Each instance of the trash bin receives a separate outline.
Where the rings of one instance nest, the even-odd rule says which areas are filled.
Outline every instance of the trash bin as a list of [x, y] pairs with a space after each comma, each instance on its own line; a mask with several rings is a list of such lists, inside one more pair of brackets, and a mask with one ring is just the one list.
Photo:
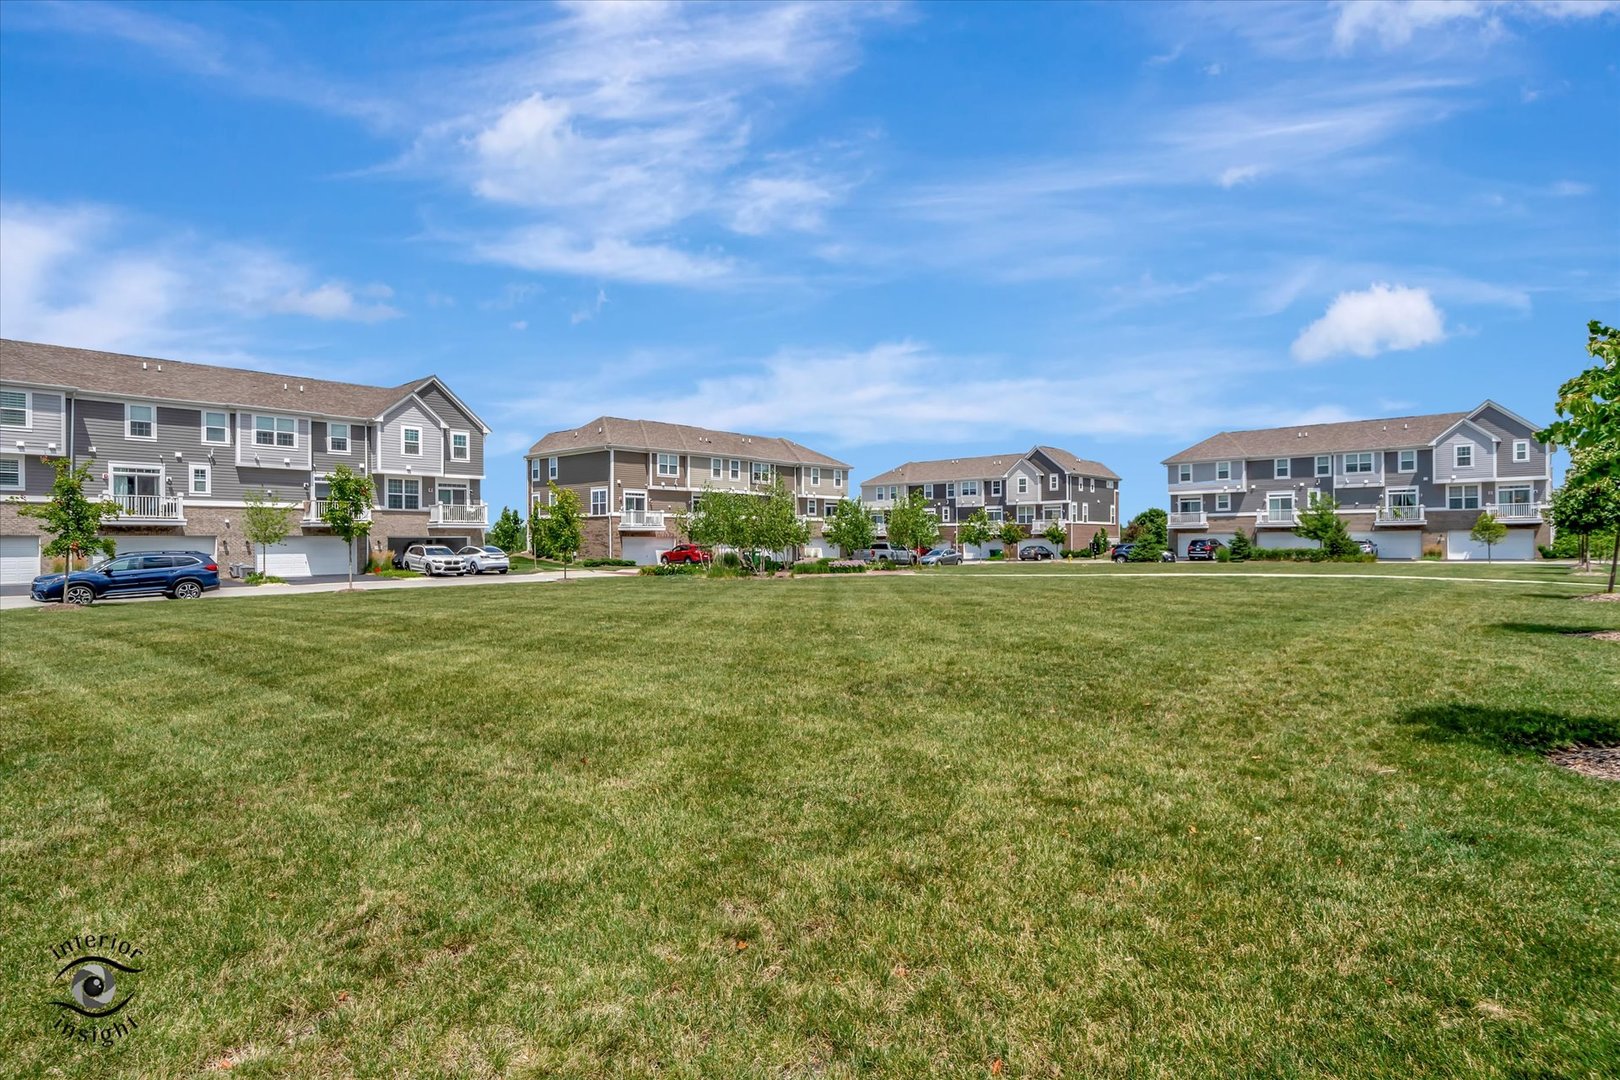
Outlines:
[[246, 564], [236, 563], [229, 564], [229, 577], [239, 580], [245, 578], [248, 569]]

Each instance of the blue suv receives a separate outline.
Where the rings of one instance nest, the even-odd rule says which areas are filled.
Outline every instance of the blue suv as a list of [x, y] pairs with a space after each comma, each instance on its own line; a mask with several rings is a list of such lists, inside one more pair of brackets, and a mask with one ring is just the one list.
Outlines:
[[63, 574], [36, 576], [31, 585], [31, 599], [40, 602], [60, 601], [66, 584], [66, 603], [87, 606], [98, 599], [153, 594], [161, 594], [173, 599], [197, 599], [206, 591], [219, 588], [218, 566], [212, 556], [196, 551], [173, 550], [169, 551], [149, 551], [117, 556], [98, 563], [86, 570], [74, 571], [69, 579]]

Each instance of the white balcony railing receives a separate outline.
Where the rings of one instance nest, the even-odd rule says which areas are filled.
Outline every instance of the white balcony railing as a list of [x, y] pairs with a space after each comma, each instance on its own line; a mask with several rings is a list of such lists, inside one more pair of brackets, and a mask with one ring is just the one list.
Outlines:
[[624, 510], [620, 517], [620, 530], [660, 530], [664, 528], [666, 514], [662, 511], [630, 510]]
[[[330, 500], [324, 499], [314, 499], [309, 502], [304, 521], [309, 524], [319, 524], [324, 523], [326, 510]], [[359, 520], [368, 521], [372, 519], [371, 509], [369, 508], [360, 516]]]
[[1542, 512], [1539, 504], [1529, 503], [1498, 503], [1488, 508], [1500, 522], [1540, 522], [1542, 518]]
[[1173, 511], [1168, 514], [1168, 523], [1170, 528], [1205, 528], [1207, 524], [1206, 512], [1202, 511]]
[[1297, 513], [1294, 509], [1280, 510], [1267, 509], [1258, 512], [1256, 523], [1258, 527], [1294, 527], [1297, 523]]
[[121, 519], [140, 519], [148, 521], [159, 521], [184, 522], [183, 503], [181, 497], [154, 495], [110, 495], [110, 500], [119, 507]]
[[1384, 526], [1416, 526], [1425, 524], [1425, 508], [1421, 506], [1405, 505], [1400, 506], [1380, 505], [1375, 508], [1375, 525]]
[[429, 525], [483, 525], [487, 523], [487, 505], [484, 501], [460, 504], [433, 503], [430, 507]]

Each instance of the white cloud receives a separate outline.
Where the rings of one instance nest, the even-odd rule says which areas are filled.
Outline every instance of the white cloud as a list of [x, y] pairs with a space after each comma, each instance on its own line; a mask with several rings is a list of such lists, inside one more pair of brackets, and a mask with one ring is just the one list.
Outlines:
[[519, 332], [524, 331], [528, 328], [528, 324], [527, 320], [516, 320], [510, 323], [510, 328]]
[[340, 281], [316, 281], [310, 271], [265, 248], [208, 241], [166, 231], [154, 233], [148, 223], [136, 222], [105, 206], [5, 203], [0, 209], [0, 331], [4, 336], [112, 349], [157, 348], [182, 339], [222, 313], [252, 318], [288, 313], [317, 319], [369, 322], [395, 317], [400, 313], [386, 302], [392, 294], [386, 285], [374, 284], [357, 289]]
[[608, 302], [608, 298], [604, 289], [599, 288], [594, 301], [590, 304], [574, 311], [570, 317], [570, 325], [577, 325], [594, 319]]
[[1443, 0], [1341, 0], [1333, 29], [1333, 43], [1339, 51], [1349, 51], [1365, 39], [1373, 39], [1387, 51], [1407, 46], [1417, 38], [1449, 26], [1465, 26], [1491, 38], [1502, 36], [1505, 19], [1532, 19], [1567, 20], [1599, 17], [1620, 10], [1617, 0]]
[[532, 225], [474, 243], [474, 252], [480, 258], [526, 270], [581, 274], [610, 279], [656, 284], [697, 285], [718, 283], [731, 276], [736, 264], [724, 256], [694, 255], [663, 244], [642, 245], [615, 237], [591, 238], [551, 225]]
[[1444, 314], [1435, 305], [1428, 290], [1376, 283], [1365, 291], [1340, 293], [1333, 301], [1324, 316], [1303, 330], [1293, 343], [1290, 353], [1299, 361], [1309, 363], [1347, 354], [1370, 357], [1386, 351], [1407, 350], [1439, 342], [1445, 339]]
[[1227, 168], [1221, 173], [1217, 181], [1222, 188], [1230, 188], [1251, 182], [1259, 177], [1265, 170], [1259, 165], [1246, 165]]
[[1587, 183], [1569, 180], [1560, 180], [1551, 185], [1547, 193], [1557, 197], [1578, 197], [1591, 194], [1594, 190], [1593, 185]]
[[839, 198], [828, 185], [803, 176], [752, 176], [734, 187], [734, 209], [730, 225], [734, 231], [749, 235], [760, 235], [784, 229], [814, 231], [822, 228], [824, 211]]

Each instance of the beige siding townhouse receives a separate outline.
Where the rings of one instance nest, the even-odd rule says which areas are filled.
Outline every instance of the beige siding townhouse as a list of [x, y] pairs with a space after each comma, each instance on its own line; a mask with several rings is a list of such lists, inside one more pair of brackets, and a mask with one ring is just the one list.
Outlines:
[[782, 477], [796, 498], [799, 514], [811, 525], [810, 555], [824, 549], [820, 537], [824, 515], [848, 493], [848, 464], [784, 438], [713, 430], [693, 426], [603, 416], [576, 428], [552, 432], [533, 445], [525, 458], [530, 505], [547, 503], [551, 480], [576, 492], [587, 515], [583, 556], [633, 559], [640, 563], [656, 563], [659, 554], [681, 541], [675, 529], [674, 512], [690, 508], [705, 490], [762, 491]]
[[1496, 559], [1531, 559], [1551, 535], [1542, 510], [1552, 488], [1552, 446], [1536, 441], [1538, 425], [1489, 400], [1469, 411], [1220, 433], [1167, 458], [1171, 541], [1179, 554], [1193, 537], [1208, 536], [1228, 542], [1239, 527], [1250, 532], [1263, 547], [1313, 546], [1293, 533], [1299, 512], [1323, 494], [1336, 499], [1354, 537], [1374, 541], [1381, 559], [1415, 559], [1428, 552], [1450, 559], [1484, 559], [1487, 550], [1468, 536], [1482, 512], [1493, 512], [1508, 528], [1508, 537], [1490, 553]]
[[1119, 475], [1106, 466], [1051, 446], [1037, 446], [1026, 452], [905, 463], [860, 484], [861, 498], [882, 528], [886, 511], [913, 491], [920, 491], [938, 517], [943, 540], [954, 542], [958, 525], [982, 507], [994, 523], [1015, 519], [1032, 535], [1040, 533], [1056, 521], [1067, 533], [1066, 547], [1086, 547], [1100, 528], [1114, 541], [1119, 535]]
[[[482, 494], [485, 440], [490, 431], [441, 379], [430, 375], [393, 387], [378, 387], [11, 340], [0, 340], [0, 495], [44, 502], [54, 477], [52, 459], [67, 457], [92, 467], [91, 496], [109, 496], [122, 511], [106, 525], [120, 552], [174, 548], [204, 551], [224, 563], [258, 561], [243, 532], [244, 497], [262, 491], [296, 507], [293, 534], [264, 554], [268, 569], [285, 577], [346, 573], [350, 550], [321, 520], [327, 477], [339, 463], [372, 478], [376, 487], [371, 554], [427, 540], [458, 546], [482, 541], [488, 517]], [[41, 569], [39, 522], [0, 502], [0, 581], [24, 583]], [[355, 563], [362, 567], [367, 553], [355, 551]]]

